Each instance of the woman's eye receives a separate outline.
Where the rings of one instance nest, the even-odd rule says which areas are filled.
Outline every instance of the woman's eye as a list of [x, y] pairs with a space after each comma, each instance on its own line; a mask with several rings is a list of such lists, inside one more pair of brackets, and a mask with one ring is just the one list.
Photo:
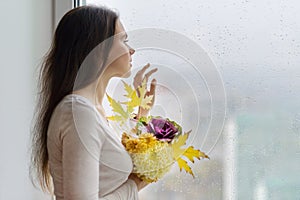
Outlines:
[[130, 40], [126, 40], [124, 42], [126, 43]]

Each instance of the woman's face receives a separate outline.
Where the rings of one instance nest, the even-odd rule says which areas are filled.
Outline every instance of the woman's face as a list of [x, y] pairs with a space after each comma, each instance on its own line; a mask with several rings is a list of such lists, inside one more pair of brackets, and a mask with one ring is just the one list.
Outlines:
[[132, 60], [131, 55], [133, 55], [135, 51], [135, 50], [131, 48], [128, 44], [127, 35], [123, 26], [119, 19], [116, 21], [116, 25], [114, 39], [112, 47], [109, 54], [109, 58], [108, 60], [110, 64], [108, 65], [107, 69], [109, 73], [112, 77], [129, 77], [131, 73], [131, 66], [132, 66], [131, 62]]

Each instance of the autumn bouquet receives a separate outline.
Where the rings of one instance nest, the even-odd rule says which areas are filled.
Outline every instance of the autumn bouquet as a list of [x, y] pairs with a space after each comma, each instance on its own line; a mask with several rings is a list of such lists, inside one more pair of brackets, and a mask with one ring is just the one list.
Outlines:
[[129, 101], [122, 102], [116, 101], [108, 95], [107, 96], [109, 102], [115, 115], [108, 117], [108, 119], [117, 122], [123, 133], [122, 136], [122, 143], [132, 158], [133, 164], [133, 173], [136, 173], [138, 177], [147, 182], [155, 182], [164, 176], [170, 169], [174, 162], [178, 164], [180, 171], [183, 169], [194, 177], [192, 170], [187, 161], [183, 159], [184, 157], [193, 163], [195, 158], [199, 159], [204, 158], [209, 158], [206, 154], [197, 149], [192, 146], [184, 147], [191, 131], [183, 132], [181, 126], [168, 118], [163, 118], [159, 116], [151, 116], [136, 118], [136, 114], [134, 114], [134, 109], [137, 107], [141, 107], [144, 109], [149, 109], [148, 103], [151, 103], [153, 96], [146, 96], [146, 84], [145, 82], [135, 90], [129, 85], [123, 82], [126, 93], [125, 97], [127, 97]]

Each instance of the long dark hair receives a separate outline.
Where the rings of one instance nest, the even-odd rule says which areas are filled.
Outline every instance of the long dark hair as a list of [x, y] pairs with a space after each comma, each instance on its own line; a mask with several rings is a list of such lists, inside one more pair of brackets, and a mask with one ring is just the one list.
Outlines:
[[[53, 187], [48, 163], [47, 138], [47, 132], [52, 113], [57, 105], [66, 95], [71, 93], [74, 89], [81, 89], [97, 79], [104, 68], [109, 51], [112, 45], [112, 41], [107, 42], [100, 48], [96, 51], [93, 50], [98, 45], [114, 35], [116, 22], [118, 19], [118, 14], [114, 11], [106, 7], [92, 6], [82, 6], [73, 9], [66, 13], [60, 21], [56, 29], [51, 47], [45, 57], [39, 72], [38, 97], [38, 101], [35, 109], [34, 126], [32, 130], [31, 143], [32, 141], [31, 152], [30, 177], [34, 186], [36, 186], [35, 182], [37, 181], [43, 190], [52, 193]], [[77, 75], [84, 65], [88, 65], [85, 70], [84, 76], [78, 79]], [[94, 53], [88, 62], [85, 58], [89, 55], [92, 49]]]

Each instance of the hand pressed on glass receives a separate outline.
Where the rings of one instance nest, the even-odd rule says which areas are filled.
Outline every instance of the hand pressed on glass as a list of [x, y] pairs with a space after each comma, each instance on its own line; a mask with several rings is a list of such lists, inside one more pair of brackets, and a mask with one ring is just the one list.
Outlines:
[[[147, 84], [149, 77], [159, 69], [157, 68], [155, 68], [151, 70], [144, 75], [145, 71], [150, 67], [150, 63], [149, 63], [146, 65], [140, 70], [135, 74], [133, 85], [137, 92], [138, 96], [140, 96], [139, 92], [137, 88], [143, 84]], [[156, 80], [157, 79], [152, 79], [149, 91], [148, 89], [144, 97], [153, 95], [153, 98], [150, 104], [148, 104], [150, 108], [149, 109], [145, 109], [141, 107], [139, 107], [137, 118], [139, 118], [143, 116], [147, 116], [149, 112], [149, 110], [153, 107], [155, 99]]]

